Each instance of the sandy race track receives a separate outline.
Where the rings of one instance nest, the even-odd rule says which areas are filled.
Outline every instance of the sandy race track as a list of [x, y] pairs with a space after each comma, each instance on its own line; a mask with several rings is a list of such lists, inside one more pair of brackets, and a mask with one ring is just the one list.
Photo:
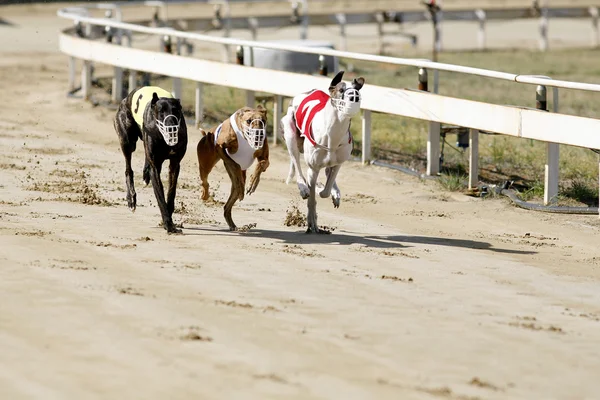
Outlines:
[[[230, 187], [222, 164], [211, 177], [215, 202], [200, 203], [195, 147], [200, 136], [192, 127], [178, 192], [176, 222], [184, 223], [183, 235], [168, 236], [158, 225], [159, 214], [151, 187], [141, 183], [142, 152], [133, 154], [140, 208], [132, 215], [124, 200], [124, 163], [112, 125], [113, 111], [66, 96], [66, 58], [56, 52], [56, 28], [69, 24], [47, 17], [47, 24], [28, 29], [13, 8], [12, 25], [0, 25], [2, 38], [14, 38], [0, 56], [1, 107], [0, 117], [0, 399], [262, 399], [273, 398], [300, 399], [594, 399], [600, 392], [600, 222], [596, 216], [547, 215], [516, 209], [504, 199], [483, 200], [440, 192], [435, 183], [423, 182], [391, 170], [349, 163], [340, 170], [339, 183], [343, 196], [341, 208], [335, 211], [329, 200], [318, 200], [319, 223], [335, 228], [333, 235], [305, 235], [303, 227], [285, 226], [286, 212], [296, 206], [305, 211], [294, 184], [286, 187], [287, 155], [282, 145], [272, 150], [272, 163], [256, 191], [233, 209], [237, 225], [257, 224], [246, 233], [230, 233], [221, 214]], [[17, 46], [14, 31], [22, 35]]]

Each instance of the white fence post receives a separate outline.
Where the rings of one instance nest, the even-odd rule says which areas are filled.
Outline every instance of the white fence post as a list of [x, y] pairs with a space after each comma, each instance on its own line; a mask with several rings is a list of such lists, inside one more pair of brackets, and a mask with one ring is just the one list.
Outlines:
[[123, 69], [119, 67], [114, 67], [114, 75], [112, 81], [112, 101], [115, 103], [119, 103], [122, 99], [123, 83]]
[[92, 76], [91, 71], [91, 61], [85, 59], [83, 62], [81, 80], [81, 85], [82, 95], [85, 100], [89, 100], [91, 93], [91, 80]]
[[346, 15], [342, 13], [338, 13], [337, 15], [336, 13], [336, 19], [340, 26], [341, 46], [341, 50], [343, 51], [347, 51], [347, 46], [346, 25], [347, 21], [346, 19]]
[[384, 53], [385, 47], [384, 34], [384, 17], [382, 12], [378, 12], [374, 15], [377, 23], [378, 41], [378, 54], [383, 55]]
[[248, 22], [252, 37], [252, 40], [256, 41], [257, 39], [257, 34], [259, 26], [259, 21], [257, 18], [253, 17], [249, 17], [248, 20]]
[[[436, 20], [434, 28], [435, 30], [434, 35], [434, 39], [435, 53], [436, 55], [440, 53], [443, 49], [442, 42], [442, 29], [441, 29], [443, 17], [443, 13], [441, 9], [436, 13]], [[433, 61], [437, 61], [437, 56], [436, 56], [436, 60]]]
[[541, 10], [541, 14], [539, 26], [540, 34], [540, 39], [539, 46], [541, 51], [547, 51], [549, 46], [548, 37], [548, 27], [549, 23], [548, 12], [547, 4], [545, 4]]
[[362, 119], [362, 164], [368, 164], [371, 160], [371, 110], [363, 110]]
[[309, 19], [308, 8], [308, 1], [306, 0], [302, 0], [302, 23], [300, 33], [300, 39], [302, 40], [306, 40], [308, 36]]
[[[437, 175], [440, 170], [440, 138], [441, 124], [437, 122], [429, 122], [427, 152], [427, 175]], [[419, 68], [418, 79], [419, 83], [418, 88], [419, 90], [428, 91], [428, 71], [424, 68]], [[434, 92], [437, 92], [437, 79], [434, 78]], [[433, 74], [436, 78], [437, 75]]]
[[198, 129], [200, 126], [203, 115], [203, 83], [197, 81], [195, 92], [195, 125]]
[[479, 135], [479, 131], [476, 129], [470, 129], [470, 135], [469, 144], [470, 148], [469, 159], [469, 176], [468, 189], [473, 189], [477, 187], [479, 182], [478, 171], [478, 157]]
[[[559, 147], [557, 143], [546, 143], [546, 158], [545, 173], [544, 196], [544, 204], [547, 205], [555, 201], [558, 191], [559, 165]], [[536, 108], [543, 111], [547, 111], [547, 91], [546, 86], [538, 85], [536, 89]], [[556, 113], [558, 110], [558, 89], [554, 88], [553, 91], [553, 109]]]
[[173, 78], [172, 81], [172, 91], [175, 98], [180, 99], [182, 98], [182, 82], [181, 78]]
[[75, 88], [76, 63], [76, 59], [74, 57], [70, 56], [68, 59], [68, 67], [69, 71], [68, 80], [68, 87], [70, 92], [74, 90]]
[[255, 91], [250, 90], [246, 90], [245, 92], [246, 96], [246, 106], [253, 108], [255, 107], [256, 101], [255, 95]]
[[129, 69], [128, 86], [128, 91], [131, 92], [137, 85], [137, 72], [134, 70]]
[[273, 140], [272, 144], [277, 146], [278, 136], [277, 138], [281, 118], [283, 117], [283, 97], [277, 94], [274, 99], [273, 122]]
[[592, 19], [592, 47], [596, 48], [600, 44], [599, 33], [599, 11], [598, 7], [590, 7], [589, 10], [590, 15]]
[[477, 34], [478, 48], [480, 50], [486, 50], [486, 15], [485, 10], [479, 9], [475, 11], [475, 15], [477, 18], [479, 23], [478, 36]]

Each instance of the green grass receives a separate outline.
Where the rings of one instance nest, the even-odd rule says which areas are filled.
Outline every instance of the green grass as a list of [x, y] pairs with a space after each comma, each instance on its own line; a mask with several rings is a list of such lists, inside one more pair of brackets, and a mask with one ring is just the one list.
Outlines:
[[[600, 83], [600, 51], [591, 49], [552, 50], [546, 53], [524, 50], [449, 52], [439, 54], [439, 62], [483, 68], [513, 73], [547, 75], [553, 78], [594, 83]], [[513, 186], [527, 199], [539, 199], [543, 194], [544, 167], [546, 155], [546, 143], [506, 136], [481, 134], [480, 139], [480, 179], [490, 183], [513, 182]], [[377, 159], [401, 164], [421, 171], [425, 171], [428, 122], [391, 115], [372, 113], [372, 155]], [[535, 107], [535, 86], [440, 71], [439, 93], [443, 95], [503, 105]], [[568, 146], [560, 146], [560, 174], [561, 199], [593, 205], [598, 205], [598, 155], [590, 150]], [[346, 72], [344, 79], [348, 80], [363, 75], [367, 83], [398, 88], [417, 88], [417, 68], [352, 61], [352, 69], [343, 58], [339, 63]], [[208, 127], [226, 119], [233, 111], [246, 104], [243, 90], [205, 85], [204, 94], [205, 105], [202, 126]], [[600, 94], [569, 90], [560, 90], [560, 113], [600, 118]], [[456, 147], [456, 134], [448, 133], [442, 172], [460, 175], [466, 173], [468, 151], [456, 151], [449, 146]], [[193, 118], [195, 83], [183, 80], [183, 103], [187, 114]], [[355, 144], [353, 155], [361, 156], [361, 121], [357, 116], [351, 126]], [[268, 134], [272, 136], [273, 98], [265, 93], [257, 93], [268, 110]], [[156, 78], [151, 83], [171, 87], [171, 78]], [[548, 107], [552, 108], [551, 90], [548, 90]], [[449, 179], [445, 187], [454, 187], [453, 178]], [[284, 111], [287, 107], [289, 99], [284, 99]], [[428, 53], [414, 57], [429, 57]]]

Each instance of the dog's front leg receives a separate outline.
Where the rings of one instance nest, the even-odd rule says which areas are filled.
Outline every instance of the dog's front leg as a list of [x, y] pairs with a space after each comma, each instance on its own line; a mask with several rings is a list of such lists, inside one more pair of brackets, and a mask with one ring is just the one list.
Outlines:
[[162, 159], [159, 164], [154, 160], [150, 160], [150, 176], [153, 188], [155, 195], [161, 214], [164, 228], [170, 233], [179, 233], [183, 232], [174, 225], [165, 200], [164, 190], [162, 182], [160, 177], [162, 164]]
[[[257, 157], [257, 163], [255, 167], [254, 171], [250, 178], [250, 184], [247, 190], [248, 195], [254, 193], [260, 181], [260, 177], [262, 173], [266, 171], [270, 164], [268, 158], [268, 153]], [[265, 146], [267, 145], [265, 142]]]
[[180, 172], [180, 161], [182, 160], [171, 159], [169, 166], [169, 186], [167, 194], [167, 209], [170, 217], [174, 213], [175, 204], [176, 190], [179, 172]]
[[340, 204], [341, 194], [339, 189], [336, 183], [336, 178], [338, 173], [341, 168], [341, 164], [330, 167], [326, 167], [325, 172], [327, 178], [325, 186], [319, 194], [321, 198], [326, 198], [331, 195], [332, 200], [334, 205], [334, 208], [338, 208]]

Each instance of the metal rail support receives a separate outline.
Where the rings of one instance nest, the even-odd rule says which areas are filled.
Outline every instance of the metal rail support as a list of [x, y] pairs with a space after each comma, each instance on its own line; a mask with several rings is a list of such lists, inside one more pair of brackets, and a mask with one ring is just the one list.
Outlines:
[[362, 117], [362, 155], [361, 160], [363, 164], [369, 164], [371, 160], [371, 110], [363, 110]]
[[478, 161], [479, 131], [476, 129], [470, 129], [469, 148], [470, 146], [469, 159], [469, 176], [468, 189], [472, 190], [476, 188], [479, 182], [478, 169]]
[[[427, 175], [432, 176], [439, 174], [440, 170], [440, 138], [441, 124], [438, 122], [429, 122], [427, 152]], [[419, 90], [428, 91], [428, 73], [426, 68], [420, 68], [418, 75]], [[434, 93], [437, 93], [437, 75], [434, 81]]]
[[245, 64], [244, 63], [244, 58], [243, 47], [241, 46], [237, 46], [236, 51], [236, 64], [241, 65]]
[[69, 92], [72, 92], [75, 88], [76, 63], [76, 59], [74, 57], [70, 56], [68, 59], [68, 68], [69, 72], [68, 79], [68, 84]]
[[84, 60], [83, 62], [81, 80], [81, 85], [82, 93], [84, 100], [89, 100], [91, 93], [91, 85], [92, 73], [91, 69], [92, 65], [90, 60]]
[[319, 75], [326, 76], [327, 76], [328, 72], [328, 69], [326, 60], [325, 56], [321, 55], [320, 54], [318, 59], [319, 61]]

